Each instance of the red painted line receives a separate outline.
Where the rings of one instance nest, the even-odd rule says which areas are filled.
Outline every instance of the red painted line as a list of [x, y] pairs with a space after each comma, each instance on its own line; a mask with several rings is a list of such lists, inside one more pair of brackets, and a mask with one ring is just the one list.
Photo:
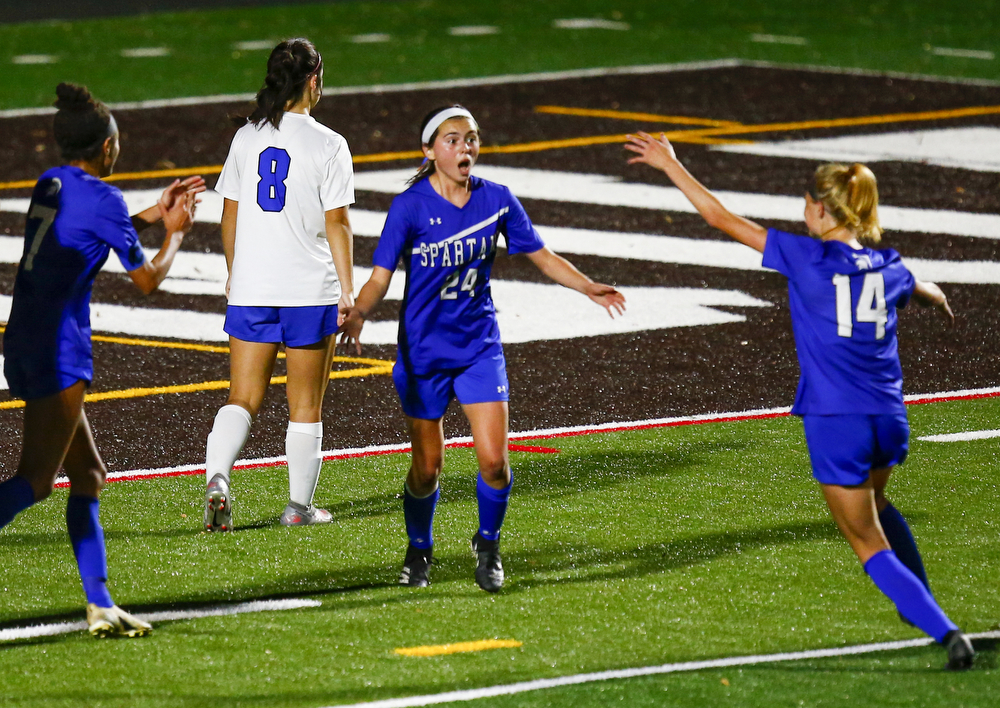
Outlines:
[[557, 454], [561, 452], [559, 449], [547, 447], [512, 444], [508, 444], [508, 450], [515, 452], [525, 452], [543, 454]]
[[[599, 426], [583, 426], [576, 428], [530, 431], [510, 434], [511, 440], [539, 440], [670, 427], [763, 420], [790, 416], [789, 410], [785, 409], [767, 411], [725, 414], [645, 421]], [[993, 398], [1000, 396], [1000, 388], [974, 390], [910, 396], [905, 397], [907, 405], [914, 405]], [[133, 473], [119, 473], [109, 478], [107, 482], [131, 481], [205, 474], [205, 468], [185, 467], [180, 469], [138, 470]], [[405, 453], [410, 452], [410, 444], [339, 452], [335, 451], [324, 456], [324, 462]], [[242, 463], [233, 468], [238, 470], [285, 466], [286, 462], [280, 458]], [[509, 444], [509, 450], [545, 454], [559, 453], [559, 449], [515, 444]], [[471, 448], [474, 444], [467, 439], [445, 443], [450, 448]], [[56, 482], [55, 488], [64, 488], [70, 486], [68, 481]]]

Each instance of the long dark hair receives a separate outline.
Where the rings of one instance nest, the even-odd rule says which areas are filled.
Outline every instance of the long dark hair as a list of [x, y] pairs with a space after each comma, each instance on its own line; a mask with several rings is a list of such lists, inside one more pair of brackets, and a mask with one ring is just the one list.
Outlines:
[[258, 126], [263, 122], [267, 122], [277, 129], [285, 111], [285, 106], [300, 99], [311, 76], [318, 74], [322, 67], [322, 58], [310, 40], [303, 38], [295, 38], [282, 41], [272, 51], [267, 62], [267, 75], [263, 85], [256, 97], [256, 107], [249, 116], [232, 118], [235, 125], [242, 126], [248, 121]]
[[101, 152], [104, 142], [117, 131], [117, 127], [107, 106], [93, 97], [86, 87], [68, 83], [60, 83], [56, 89], [57, 99], [53, 105], [58, 109], [55, 115], [53, 129], [55, 138], [63, 159], [68, 162], [83, 160], [88, 162], [96, 158]]
[[[407, 186], [412, 185], [433, 174], [436, 169], [434, 160], [427, 158], [421, 165], [417, 172], [406, 182]], [[417, 135], [422, 136], [424, 130], [434, 117], [443, 111], [453, 108], [459, 108], [467, 110], [464, 106], [456, 103], [438, 107], [429, 112], [422, 121]], [[440, 125], [430, 136], [426, 145], [433, 145], [440, 130]]]

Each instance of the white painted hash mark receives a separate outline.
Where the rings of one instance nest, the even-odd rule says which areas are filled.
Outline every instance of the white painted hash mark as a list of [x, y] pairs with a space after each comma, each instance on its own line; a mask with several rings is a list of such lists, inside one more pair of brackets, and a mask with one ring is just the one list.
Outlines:
[[270, 50], [277, 44], [270, 40], [254, 40], [252, 41], [243, 41], [234, 43], [232, 48], [242, 51], [249, 51]]
[[988, 439], [996, 438], [1000, 437], [1000, 430], [989, 430], [971, 431], [958, 433], [934, 435], [919, 437], [917, 440], [933, 442], [959, 442]]
[[971, 58], [983, 60], [994, 60], [995, 54], [991, 51], [963, 49], [939, 47], [932, 47], [930, 50], [932, 54], [939, 56], [962, 58]]
[[751, 41], [759, 43], [785, 44], [790, 45], [803, 46], [808, 44], [808, 40], [803, 37], [756, 33], [751, 35]]
[[361, 34], [352, 36], [348, 39], [353, 43], [359, 44], [372, 43], [381, 43], [391, 41], [391, 35], [383, 33], [370, 33], [368, 34]]
[[595, 18], [572, 18], [568, 19], [558, 19], [553, 22], [553, 27], [561, 29], [604, 29], [624, 31], [631, 28], [630, 24], [625, 22], [606, 20]]
[[121, 56], [127, 58], [139, 58], [160, 57], [170, 55], [170, 49], [166, 47], [144, 47], [142, 48], [131, 48], [121, 50]]
[[[316, 607], [321, 606], [321, 602], [315, 600], [297, 599], [284, 599], [282, 600], [253, 601], [229, 605], [214, 606], [196, 610], [188, 610], [166, 611], [134, 615], [140, 619], [152, 623], [263, 612], [280, 611]], [[87, 622], [67, 622], [0, 629], [0, 641], [10, 641], [71, 633], [79, 631], [86, 631], [88, 627]]]
[[25, 54], [12, 57], [12, 63], [19, 65], [31, 65], [56, 63], [58, 59], [56, 56], [44, 54]]
[[[620, 680], [645, 676], [752, 665], [865, 654], [926, 646], [935, 642], [931, 637], [916, 639], [795, 652], [705, 660], [582, 674], [503, 685], [441, 693], [334, 706], [329, 708], [345, 708], [350, 705], [354, 708], [407, 708], [455, 702], [464, 702], [505, 695], [511, 695], [557, 687], [611, 680]], [[1000, 639], [1000, 630], [970, 635], [970, 639]]]
[[486, 25], [475, 25], [471, 26], [458, 26], [449, 28], [448, 33], [453, 36], [480, 36], [497, 34], [501, 31], [499, 27]]

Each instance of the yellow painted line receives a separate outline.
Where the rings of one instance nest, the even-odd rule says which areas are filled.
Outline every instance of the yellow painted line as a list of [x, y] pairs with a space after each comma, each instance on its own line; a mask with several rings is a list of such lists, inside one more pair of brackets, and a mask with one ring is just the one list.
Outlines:
[[194, 343], [178, 342], [138, 339], [99, 335], [92, 335], [92, 341], [144, 347], [176, 349], [197, 351], [215, 353], [228, 353], [230, 348], [223, 346], [207, 345]]
[[[845, 118], [749, 125], [741, 124], [665, 132], [670, 139], [676, 142], [714, 144], [708, 141], [722, 136], [774, 132], [788, 132], [802, 130], [941, 120], [1000, 114], [1000, 106], [980, 106], [945, 110], [865, 116]], [[480, 150], [484, 154], [512, 154], [625, 142], [625, 134], [619, 134], [510, 144], [498, 146], [485, 146]], [[123, 181], [188, 176], [196, 174], [216, 174], [222, 171], [220, 165], [176, 169], [123, 173], [108, 176], [108, 181]], [[419, 158], [423, 154], [418, 151], [403, 151], [354, 156], [355, 163], [384, 162]], [[0, 183], [0, 190], [33, 187], [36, 180]]]
[[584, 117], [593, 117], [652, 122], [662, 122], [683, 125], [722, 127], [743, 125], [737, 122], [694, 117], [611, 110], [587, 109], [557, 106], [536, 106], [534, 110], [538, 113]]
[[788, 122], [701, 129], [686, 131], [674, 131], [666, 133], [672, 140], [674, 135], [686, 135], [690, 137], [715, 137], [725, 135], [738, 135], [769, 132], [786, 132], [815, 129], [862, 126], [907, 122], [920, 122], [1000, 114], [1000, 106], [981, 106], [946, 110], [865, 116], [846, 118]]
[[517, 648], [522, 646], [522, 642], [515, 640], [480, 640], [475, 641], [433, 646], [422, 646], [406, 648], [398, 648], [393, 651], [397, 654], [405, 656], [430, 657], [459, 653], [475, 652], [493, 649], [510, 648]]
[[[217, 380], [198, 383], [167, 386], [134, 388], [85, 394], [84, 402], [129, 399], [171, 394], [181, 394], [212, 390], [227, 389], [231, 382], [227, 380]], [[331, 371], [329, 379], [341, 379], [374, 375], [389, 375], [392, 371], [393, 363], [379, 360], [365, 360], [380, 364], [361, 368], [338, 371]], [[26, 403], [21, 400], [0, 401], [0, 410], [22, 408]], [[275, 376], [270, 379], [270, 384], [279, 385], [287, 383], [287, 376]], [[346, 359], [338, 357], [336, 361]], [[355, 358], [350, 361], [360, 361]]]

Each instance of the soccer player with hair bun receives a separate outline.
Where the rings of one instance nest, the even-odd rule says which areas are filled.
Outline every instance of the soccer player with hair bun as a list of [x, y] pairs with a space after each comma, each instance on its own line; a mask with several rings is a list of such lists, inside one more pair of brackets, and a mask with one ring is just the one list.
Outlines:
[[[65, 164], [45, 171], [34, 187], [26, 220], [24, 249], [15, 280], [12, 309], [4, 337], [4, 371], [12, 396], [25, 400], [23, 448], [15, 476], [0, 485], [0, 529], [11, 521], [19, 512], [49, 496], [61, 468], [71, 483], [65, 519], [86, 596], [88, 630], [95, 636], [139, 636], [151, 632], [151, 626], [115, 606], [107, 587], [108, 571], [98, 498], [108, 473], [97, 450], [83, 406], [85, 392], [93, 378], [90, 314], [90, 295], [97, 274], [113, 249], [134, 283], [145, 295], [155, 290], [165, 278], [184, 237], [192, 226], [197, 194], [205, 189], [201, 176], [175, 181], [163, 192], [157, 204], [130, 218], [121, 191], [101, 180], [111, 174], [119, 154], [119, 133], [114, 117], [103, 103], [94, 99], [85, 87], [62, 83], [58, 87], [53, 132]], [[151, 261], [147, 261], [136, 232], [162, 220], [167, 233], [162, 246]]]
[[497, 593], [505, 582], [498, 541], [513, 481], [508, 459], [508, 380], [489, 280], [500, 237], [504, 237], [509, 255], [524, 253], [549, 279], [582, 293], [612, 314], [624, 312], [624, 298], [613, 286], [595, 283], [545, 246], [518, 201], [507, 188], [471, 175], [480, 151], [479, 127], [469, 110], [455, 104], [430, 111], [419, 128], [426, 161], [410, 181], [410, 187], [394, 199], [374, 255], [374, 270], [344, 322], [342, 342], [356, 344], [366, 318], [385, 296], [398, 261], [402, 258], [406, 276], [405, 296], [400, 310], [398, 352], [393, 374], [412, 444], [412, 463], [404, 485], [403, 509], [409, 542], [399, 583], [412, 586], [428, 586], [433, 553], [432, 523], [437, 501], [444, 448], [443, 417], [452, 398], [457, 398], [471, 426], [479, 470], [477, 485], [479, 528], [471, 542], [479, 562], [474, 576], [481, 589]]
[[664, 171], [710, 225], [763, 254], [763, 264], [788, 278], [790, 309], [801, 375], [791, 414], [801, 416], [814, 477], [818, 481], [833, 518], [875, 585], [894, 603], [903, 621], [924, 631], [947, 649], [949, 670], [970, 669], [975, 655], [970, 640], [943, 612], [930, 591], [922, 560], [906, 520], [883, 494], [891, 473], [907, 457], [909, 433], [896, 339], [897, 313], [911, 298], [923, 306], [934, 306], [953, 324], [954, 317], [944, 293], [934, 284], [916, 280], [893, 249], [876, 250], [882, 234], [877, 213], [878, 193], [875, 175], [864, 165], [823, 164], [816, 171], [813, 185], [806, 191], [804, 216], [809, 237], [766, 228], [731, 212], [683, 167], [666, 136], [629, 135], [625, 148], [636, 154], [628, 162], [645, 164]]
[[336, 332], [346, 309], [353, 304], [353, 237], [347, 209], [354, 201], [353, 163], [345, 138], [315, 120], [311, 115], [323, 93], [323, 59], [309, 40], [298, 38], [280, 42], [269, 55], [265, 80], [251, 116], [235, 120], [239, 127], [215, 189], [225, 198], [220, 232], [229, 273], [225, 330], [230, 336], [231, 383], [227, 404], [218, 411], [207, 442], [204, 528], [209, 531], [232, 530], [231, 470], [247, 439], [253, 421], [262, 404], [281, 345], [285, 345], [289, 418], [285, 441], [289, 479], [289, 501], [280, 517], [281, 525], [296, 526], [330, 522], [333, 515], [312, 505], [322, 462], [322, 406], [334, 354]]

